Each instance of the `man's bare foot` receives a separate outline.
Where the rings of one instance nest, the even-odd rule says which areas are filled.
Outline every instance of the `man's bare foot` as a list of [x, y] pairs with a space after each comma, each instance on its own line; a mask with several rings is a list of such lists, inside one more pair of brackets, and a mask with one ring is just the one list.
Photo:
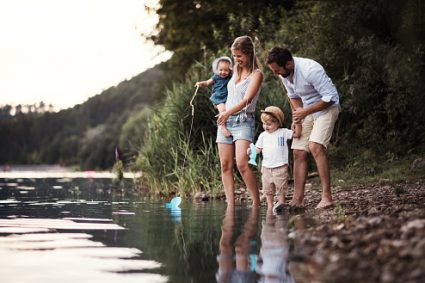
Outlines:
[[324, 200], [322, 199], [316, 207], [316, 209], [326, 209], [332, 207], [333, 205], [332, 201], [328, 200]]
[[224, 126], [219, 126], [219, 128], [225, 137], [227, 137], [231, 136], [231, 132]]

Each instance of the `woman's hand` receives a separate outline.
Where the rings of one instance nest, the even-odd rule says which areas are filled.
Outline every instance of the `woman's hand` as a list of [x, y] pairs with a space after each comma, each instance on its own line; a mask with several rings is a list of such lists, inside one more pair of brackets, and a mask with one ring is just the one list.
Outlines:
[[217, 120], [217, 124], [220, 125], [225, 125], [225, 121], [226, 122], [230, 115], [227, 111], [222, 111], [224, 112], [220, 112], [217, 116], [216, 114]]

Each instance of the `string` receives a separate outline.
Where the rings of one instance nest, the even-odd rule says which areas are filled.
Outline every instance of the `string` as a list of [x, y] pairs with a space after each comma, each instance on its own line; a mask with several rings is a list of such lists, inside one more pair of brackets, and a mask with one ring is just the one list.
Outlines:
[[187, 143], [184, 157], [183, 166], [184, 168], [186, 160], [189, 147], [190, 140], [192, 131], [193, 130], [194, 116], [195, 112], [195, 108], [193, 104], [194, 98], [196, 97], [199, 87], [200, 86], [197, 86], [195, 92], [190, 101], [191, 113], [192, 118], [191, 119], [191, 124]]

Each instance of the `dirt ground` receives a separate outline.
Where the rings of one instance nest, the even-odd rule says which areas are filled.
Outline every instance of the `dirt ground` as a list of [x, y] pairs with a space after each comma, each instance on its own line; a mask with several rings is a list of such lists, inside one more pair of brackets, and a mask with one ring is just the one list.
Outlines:
[[306, 209], [297, 211], [288, 211], [293, 214], [291, 219], [289, 236], [293, 243], [292, 248], [290, 269], [296, 283], [311, 282], [425, 282], [425, 179], [418, 179], [399, 182], [381, 181], [372, 184], [333, 188], [334, 207], [324, 210], [318, 210], [314, 209], [320, 198], [320, 187], [317, 180], [312, 179], [311, 185], [307, 184], [305, 197]]

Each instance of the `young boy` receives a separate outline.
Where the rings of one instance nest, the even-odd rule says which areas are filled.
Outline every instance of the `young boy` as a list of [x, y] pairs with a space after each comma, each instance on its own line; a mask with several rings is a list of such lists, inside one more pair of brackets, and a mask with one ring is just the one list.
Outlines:
[[[286, 128], [281, 128], [284, 119], [284, 115], [281, 109], [275, 106], [269, 106], [264, 110], [262, 110], [261, 119], [263, 124], [264, 132], [261, 133], [255, 145], [256, 147], [257, 154], [261, 152], [263, 156], [261, 172], [262, 174], [262, 184], [263, 190], [266, 195], [267, 207], [275, 213], [280, 213], [283, 209], [283, 205], [288, 187], [288, 149], [287, 140], [293, 137], [298, 137], [299, 133]], [[277, 202], [273, 207], [274, 196], [277, 195]]]
[[[232, 61], [228, 56], [223, 56], [213, 60], [212, 67], [214, 74], [209, 80], [197, 82], [194, 86], [202, 87], [206, 87], [212, 84], [212, 94], [210, 97], [211, 102], [213, 103], [215, 108], [220, 112], [225, 111], [225, 103], [227, 99], [228, 92], [227, 91], [227, 84], [231, 78], [232, 68]], [[231, 135], [225, 126], [219, 126], [219, 127], [223, 134], [227, 137]]]

